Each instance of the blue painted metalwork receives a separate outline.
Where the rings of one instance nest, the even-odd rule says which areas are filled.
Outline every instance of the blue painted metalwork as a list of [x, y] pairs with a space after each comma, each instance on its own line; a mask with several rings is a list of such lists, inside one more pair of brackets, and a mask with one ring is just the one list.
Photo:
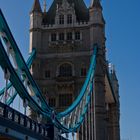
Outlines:
[[[10, 79], [11, 82], [14, 87], [19, 95], [24, 101], [25, 99], [28, 101], [29, 105], [34, 111], [43, 115], [43, 117], [48, 117], [51, 119], [55, 126], [62, 130], [62, 132], [66, 132], [67, 133], [76, 131], [80, 126], [84, 120], [85, 116], [86, 112], [87, 114], [88, 107], [92, 93], [93, 89], [93, 82], [96, 65], [97, 45], [94, 45], [93, 56], [92, 54], [89, 70], [87, 76], [80, 93], [76, 100], [73, 103], [70, 107], [63, 112], [59, 113], [55, 113], [55, 111], [50, 107], [49, 107], [47, 103], [43, 97], [41, 92], [39, 88], [33, 79], [32, 75], [31, 75], [29, 70], [17, 45], [7, 24], [5, 19], [1, 11], [0, 12], [0, 32], [4, 33], [5, 34], [4, 38], [2, 35], [2, 37], [5, 43], [9, 42], [10, 43], [10, 47], [14, 53], [16, 62], [18, 67], [24, 74], [31, 86], [35, 94], [32, 98], [28, 92], [26, 88], [23, 84], [21, 77], [21, 73], [16, 72], [8, 57], [6, 52], [0, 39], [0, 64], [4, 72], [7, 69], [10, 73], [11, 74]], [[85, 104], [82, 108], [82, 112], [74, 124], [74, 125], [69, 127], [62, 123], [61, 123], [60, 119], [66, 117], [77, 109], [83, 100], [85, 100]], [[41, 107], [38, 103], [37, 99], [41, 100]], [[28, 123], [27, 126], [29, 125]]]
[[[0, 129], [1, 127], [5, 128], [10, 129], [9, 132], [5, 132], [3, 128], [3, 130], [2, 134], [6, 135], [6, 134], [14, 137], [15, 138], [19, 138], [20, 136], [20, 139], [24, 139], [23, 135], [24, 136], [28, 136], [29, 138], [36, 139], [45, 139], [50, 140], [48, 136], [48, 132], [50, 132], [50, 125], [48, 125], [40, 124], [31, 119], [24, 115], [20, 113], [6, 105], [2, 103], [0, 103]], [[18, 131], [19, 132], [17, 136], [15, 135]], [[12, 134], [10, 134], [10, 130], [11, 132]], [[15, 134], [12, 132], [16, 132]]]
[[[34, 48], [32, 52], [31, 52], [29, 57], [26, 63], [27, 63], [28, 68], [30, 68], [36, 55], [36, 52]], [[10, 97], [11, 98], [7, 100], [6, 103], [8, 105], [10, 105], [14, 100], [18, 93], [16, 92]], [[1, 97], [4, 93], [5, 92], [5, 88], [4, 88], [0, 91], [0, 95]], [[7, 85], [7, 89], [8, 89], [12, 87], [12, 83], [10, 83]]]
[[32, 109], [36, 110], [35, 111], [45, 115], [47, 114], [48, 116], [50, 113], [46, 111], [48, 110], [43, 110], [37, 103], [29, 94], [23, 84], [21, 80], [18, 76], [13, 67], [8, 57], [2, 44], [0, 40], [0, 64], [3, 70], [8, 69], [11, 74], [10, 79], [10, 80], [14, 87], [15, 88], [22, 99], [27, 99], [29, 103], [30, 106], [31, 104]]
[[83, 97], [90, 81], [92, 80], [94, 75], [96, 64], [96, 58], [97, 50], [97, 46], [93, 46], [95, 47], [93, 57], [92, 55], [91, 62], [87, 76], [87, 77], [84, 84], [83, 85], [83, 86], [79, 95], [77, 98], [69, 108], [63, 112], [62, 112], [58, 114], [58, 118], [61, 118], [67, 115], [75, 109], [78, 104], [79, 104]]
[[[28, 93], [24, 86], [23, 85], [21, 80], [18, 76], [14, 70], [13, 66], [12, 66], [8, 57], [1, 42], [0, 43], [0, 55], [1, 53], [0, 60], [0, 64], [4, 71], [4, 69], [8, 69], [10, 71], [11, 75], [10, 80], [13, 84], [13, 85], [18, 92], [20, 96], [24, 99], [28, 99], [30, 105], [35, 111], [40, 113], [51, 118], [50, 113], [51, 112], [46, 112], [46, 110], [43, 110], [31, 97]], [[76, 107], [82, 99], [82, 96], [83, 98], [85, 92], [88, 85], [89, 84], [93, 84], [92, 81], [94, 74], [95, 70], [96, 58], [97, 49], [95, 49], [94, 54], [92, 58], [91, 64], [89, 70], [87, 78], [82, 90], [81, 94], [78, 97], [78, 103], [77, 100], [72, 109], [69, 113], [73, 111], [74, 107], [75, 109]], [[64, 126], [59, 122], [59, 118], [56, 117], [54, 122], [56, 126], [62, 129], [63, 131], [67, 132], [71, 132], [77, 129], [81, 124], [83, 120], [83, 119], [80, 120], [75, 127], [71, 128], [67, 128]], [[84, 113], [88, 112], [87, 111], [87, 106], [90, 100], [88, 99], [86, 103], [85, 109]], [[90, 91], [92, 91], [91, 87], [93, 86], [90, 86]], [[81, 115], [82, 117], [83, 115], [83, 114]], [[60, 117], [59, 115], [58, 117]]]
[[90, 88], [89, 91], [87, 98], [85, 107], [83, 108], [83, 112], [80, 117], [80, 119], [73, 128], [70, 128], [67, 130], [66, 126], [63, 126], [63, 130], [62, 127], [62, 126], [60, 122], [58, 121], [56, 121], [57, 126], [61, 128], [62, 130], [70, 132], [76, 131], [80, 126], [84, 120], [84, 116], [86, 115], [88, 109], [88, 105], [90, 102], [91, 95], [89, 94], [92, 94], [93, 82], [94, 74], [95, 72], [96, 62], [97, 46], [93, 46], [95, 47], [93, 55], [91, 59], [91, 62], [90, 67], [88, 72], [87, 77], [84, 84], [78, 97], [77, 98], [69, 108], [63, 112], [62, 112], [57, 115], [57, 118], [58, 120], [65, 116], [66, 116], [70, 113], [78, 106], [84, 95], [88, 86], [89, 85], [90, 85], [89, 88]]
[[51, 111], [53, 109], [51, 109], [42, 95], [40, 90], [39, 88], [33, 79], [27, 66], [19, 49], [13, 37], [11, 32], [5, 19], [1, 11], [0, 9], [0, 32], [4, 33], [5, 35], [6, 33], [6, 38], [3, 39], [10, 42], [10, 46], [12, 50], [13, 49], [16, 61], [19, 69], [27, 76], [29, 81], [30, 81], [30, 85], [31, 85], [35, 94], [39, 99], [41, 103], [41, 107], [45, 110], [47, 111]]

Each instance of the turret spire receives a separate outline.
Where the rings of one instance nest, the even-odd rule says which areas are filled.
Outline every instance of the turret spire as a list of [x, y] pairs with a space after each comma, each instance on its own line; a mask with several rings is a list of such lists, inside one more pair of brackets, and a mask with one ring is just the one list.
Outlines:
[[47, 8], [46, 0], [44, 0], [44, 14], [46, 11], [46, 6]]
[[39, 0], [34, 0], [34, 2], [31, 12], [41, 12], [42, 11], [41, 8]]
[[102, 10], [102, 7], [100, 1], [101, 0], [91, 0], [91, 7], [101, 8]]

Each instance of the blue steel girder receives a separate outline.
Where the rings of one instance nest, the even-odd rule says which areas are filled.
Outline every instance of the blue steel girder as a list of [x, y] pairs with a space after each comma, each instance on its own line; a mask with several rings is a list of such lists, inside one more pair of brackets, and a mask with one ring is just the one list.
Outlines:
[[41, 114], [48, 115], [49, 117], [50, 113], [48, 110], [44, 110], [41, 106], [39, 106], [35, 100], [30, 96], [23, 84], [21, 80], [15, 71], [8, 57], [2, 44], [0, 40], [0, 64], [4, 72], [5, 68], [6, 70], [7, 68], [10, 73], [10, 80], [14, 87], [15, 88], [22, 99], [27, 99], [29, 103], [29, 104], [32, 108], [32, 109]]
[[[62, 127], [61, 121], [60, 121], [61, 119], [66, 117], [71, 113], [75, 111], [76, 111], [76, 115], [77, 114], [76, 107], [77, 109], [80, 103], [84, 98], [84, 96], [86, 96], [85, 99], [86, 100], [84, 105], [82, 109], [83, 109], [83, 110], [77, 120], [73, 127], [68, 129], [67, 131], [67, 127], [68, 128], [65, 123], [63, 126], [63, 130], [70, 132], [76, 131], [81, 125], [84, 120], [86, 114], [88, 110], [88, 106], [90, 102], [91, 96], [93, 92], [93, 82], [95, 70], [96, 64], [96, 57], [97, 51], [97, 47], [95, 44], [93, 54], [92, 56], [90, 65], [89, 70], [87, 76], [87, 77], [79, 95], [70, 107], [63, 112], [57, 114], [56, 119], [57, 117], [57, 119], [56, 123], [58, 127]], [[72, 119], [71, 121], [73, 121]]]
[[52, 132], [50, 125], [46, 125], [37, 123], [36, 121], [32, 120], [28, 117], [13, 109], [6, 105], [2, 103], [0, 103], [0, 133], [1, 135], [9, 137], [14, 139], [23, 140], [27, 139], [34, 140], [40, 140], [38, 139], [45, 140], [51, 140], [49, 134], [51, 130]]
[[35, 97], [36, 97], [40, 100], [41, 106], [44, 110], [52, 111], [50, 110], [52, 110], [49, 106], [41, 93], [41, 92], [35, 81], [33, 79], [27, 66], [19, 49], [17, 45], [15, 40], [14, 39], [6, 21], [3, 15], [1, 9], [0, 11], [0, 30], [1, 34], [7, 35], [6, 36], [5, 38], [4, 36], [4, 41], [8, 41], [10, 44], [10, 48], [13, 50], [15, 59], [19, 69], [20, 69], [20, 71], [24, 72], [24, 73], [28, 78], [29, 82], [30, 80], [30, 86], [31, 84], [34, 94], [35, 92]]
[[[34, 48], [32, 52], [31, 52], [29, 57], [26, 63], [27, 63], [28, 68], [30, 68], [36, 55], [36, 52]], [[12, 95], [11, 96], [6, 102], [7, 105], [10, 105], [14, 100], [18, 93], [15, 91], [16, 92]], [[13, 87], [12, 84], [13, 83], [9, 83], [7, 86], [7, 90]], [[5, 92], [5, 88], [3, 88], [0, 92], [0, 96], [2, 96]], [[24, 76], [24, 75], [23, 74], [23, 76]], [[23, 80], [23, 82], [24, 82], [24, 81]]]
[[[13, 85], [16, 89], [21, 97], [24, 99], [28, 99], [29, 103], [29, 104], [31, 107], [32, 108], [37, 112], [38, 112], [44, 116], [52, 118], [51, 117], [51, 112], [45, 112], [45, 110], [42, 110], [42, 109], [31, 97], [28, 93], [24, 86], [23, 85], [22, 81], [21, 80], [16, 73], [12, 65], [11, 64], [9, 59], [7, 55], [3, 46], [2, 45], [1, 40], [0, 43], [0, 63], [3, 70], [6, 69], [8, 69], [11, 74], [10, 81], [11, 81]], [[79, 119], [72, 128], [68, 128], [68, 127], [60, 123], [59, 118], [57, 118], [57, 115], [55, 119], [54, 117], [54, 123], [57, 127], [61, 129], [65, 132], [72, 132], [77, 130], [75, 129], [78, 129], [82, 123], [84, 119], [84, 115], [86, 114], [88, 108], [87, 107], [89, 103], [90, 100], [89, 99], [90, 97], [88, 92], [87, 97], [88, 97], [85, 105], [83, 109], [84, 109], [83, 113], [79, 118]], [[96, 63], [93, 62], [90, 67], [89, 72], [91, 74], [87, 74], [90, 75], [90, 81], [87, 82], [91, 84], [92, 84], [92, 79], [94, 75], [95, 65]], [[95, 53], [92, 58], [95, 62], [96, 62], [95, 56], [96, 52], [95, 50], [94, 54]], [[78, 106], [72, 106], [75, 108]], [[79, 97], [80, 96], [81, 98], [81, 95], [77, 96]], [[86, 87], [87, 89], [87, 86], [83, 86]], [[91, 85], [90, 88], [92, 87]], [[91, 68], [92, 66], [92, 70]], [[82, 101], [82, 98], [81, 99]], [[73, 112], [73, 109], [72, 110]]]
[[63, 117], [67, 115], [75, 109], [78, 104], [79, 104], [83, 97], [87, 87], [89, 83], [89, 82], [93, 81], [93, 77], [95, 72], [96, 62], [97, 47], [98, 46], [94, 46], [95, 49], [94, 50], [91, 60], [91, 62], [87, 76], [82, 88], [79, 95], [76, 99], [72, 104], [69, 108], [68, 106], [68, 110], [67, 108], [65, 111], [58, 114], [58, 118], [59, 118]]
[[[35, 92], [35, 97], [32, 97], [28, 92], [24, 85], [23, 86], [22, 80], [18, 73], [17, 73], [13, 67], [5, 50], [1, 41], [0, 42], [0, 64], [3, 70], [8, 69], [11, 75], [10, 76], [10, 80], [13, 85], [22, 99], [27, 99], [29, 103], [29, 105], [32, 109], [41, 114], [45, 117], [47, 117], [51, 118], [55, 126], [62, 130], [62, 131], [67, 133], [76, 131], [79, 128], [83, 121], [85, 117], [85, 115], [88, 109], [88, 107], [93, 89], [93, 81], [96, 65], [96, 63], [97, 45], [94, 45], [93, 55], [92, 56], [90, 65], [86, 80], [85, 81], [81, 90], [80, 94], [70, 107], [63, 112], [59, 113], [55, 113], [53, 109], [49, 107], [47, 103], [43, 97], [41, 92], [39, 88], [33, 79], [20, 51], [14, 39], [6, 21], [1, 11], [0, 9], [0, 31], [1, 33], [7, 35], [2, 37], [6, 44], [7, 42], [10, 44], [10, 48], [13, 50], [15, 58], [17, 64], [19, 69], [25, 74], [33, 89], [34, 94]], [[71, 113], [75, 112], [73, 113], [79, 113], [78, 120], [75, 116], [75, 122], [73, 126], [68, 126], [59, 120], [63, 118], [70, 119], [66, 117], [71, 115]], [[41, 106], [37, 103], [37, 98], [39, 98], [41, 102]], [[79, 109], [82, 105], [82, 109], [80, 112]]]

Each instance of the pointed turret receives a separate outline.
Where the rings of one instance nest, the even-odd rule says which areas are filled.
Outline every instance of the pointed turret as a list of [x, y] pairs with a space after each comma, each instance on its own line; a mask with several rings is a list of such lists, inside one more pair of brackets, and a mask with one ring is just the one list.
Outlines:
[[102, 9], [102, 7], [100, 1], [101, 0], [92, 0], [91, 5], [91, 7], [94, 7]]
[[[96, 12], [101, 14], [102, 16], [102, 20], [104, 23], [105, 25], [105, 21], [103, 17], [102, 10], [103, 9], [101, 4], [100, 0], [91, 0], [90, 13], [90, 18], [92, 14], [91, 14], [93, 10], [95, 14]], [[99, 15], [98, 14], [98, 16], [99, 16]]]
[[94, 23], [98, 18], [98, 23], [100, 18], [100, 24], [102, 21], [105, 25], [105, 21], [103, 17], [102, 10], [102, 6], [100, 2], [100, 0], [91, 0], [91, 4], [90, 8], [89, 12], [90, 10], [90, 21], [93, 21], [94, 19]]
[[34, 0], [33, 6], [31, 11], [30, 14], [30, 53], [34, 47], [35, 48], [38, 49], [38, 46], [41, 45], [37, 43], [41, 40], [38, 39], [41, 39], [41, 34], [42, 18], [42, 11], [39, 0]]
[[91, 42], [91, 47], [92, 45], [92, 44], [96, 43], [100, 46], [105, 47], [105, 22], [102, 11], [102, 6], [100, 0], [92, 0], [91, 3], [90, 9], [89, 10], [90, 22], [92, 26], [91, 27], [91, 37], [92, 35]]
[[42, 12], [39, 0], [34, 0], [34, 2], [31, 12]]
[[44, 0], [44, 12], [45, 14], [47, 10], [46, 9], [47, 7], [46, 0]]

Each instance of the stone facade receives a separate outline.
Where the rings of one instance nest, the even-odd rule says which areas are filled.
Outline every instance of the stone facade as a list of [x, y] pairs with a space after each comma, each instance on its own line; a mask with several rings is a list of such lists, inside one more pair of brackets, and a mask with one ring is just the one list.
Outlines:
[[50, 106], [54, 107], [58, 111], [62, 111], [67, 108], [78, 95], [85, 79], [89, 66], [91, 56], [93, 52], [93, 44], [98, 44], [98, 49], [97, 64], [94, 82], [94, 94], [92, 98], [88, 113], [85, 120], [84, 125], [80, 128], [78, 138], [81, 140], [120, 140], [119, 127], [119, 104], [118, 87], [118, 83], [114, 70], [109, 76], [112, 77], [112, 88], [108, 85], [108, 68], [105, 53], [105, 23], [102, 12], [102, 6], [98, 0], [94, 0], [89, 8], [87, 8], [83, 0], [54, 0], [49, 10], [46, 13], [46, 3], [44, 6], [44, 11], [42, 12], [39, 0], [35, 0], [32, 10], [30, 13], [30, 52], [34, 48], [36, 49], [37, 53], [35, 61], [33, 63], [31, 70], [33, 76], [43, 93]]

